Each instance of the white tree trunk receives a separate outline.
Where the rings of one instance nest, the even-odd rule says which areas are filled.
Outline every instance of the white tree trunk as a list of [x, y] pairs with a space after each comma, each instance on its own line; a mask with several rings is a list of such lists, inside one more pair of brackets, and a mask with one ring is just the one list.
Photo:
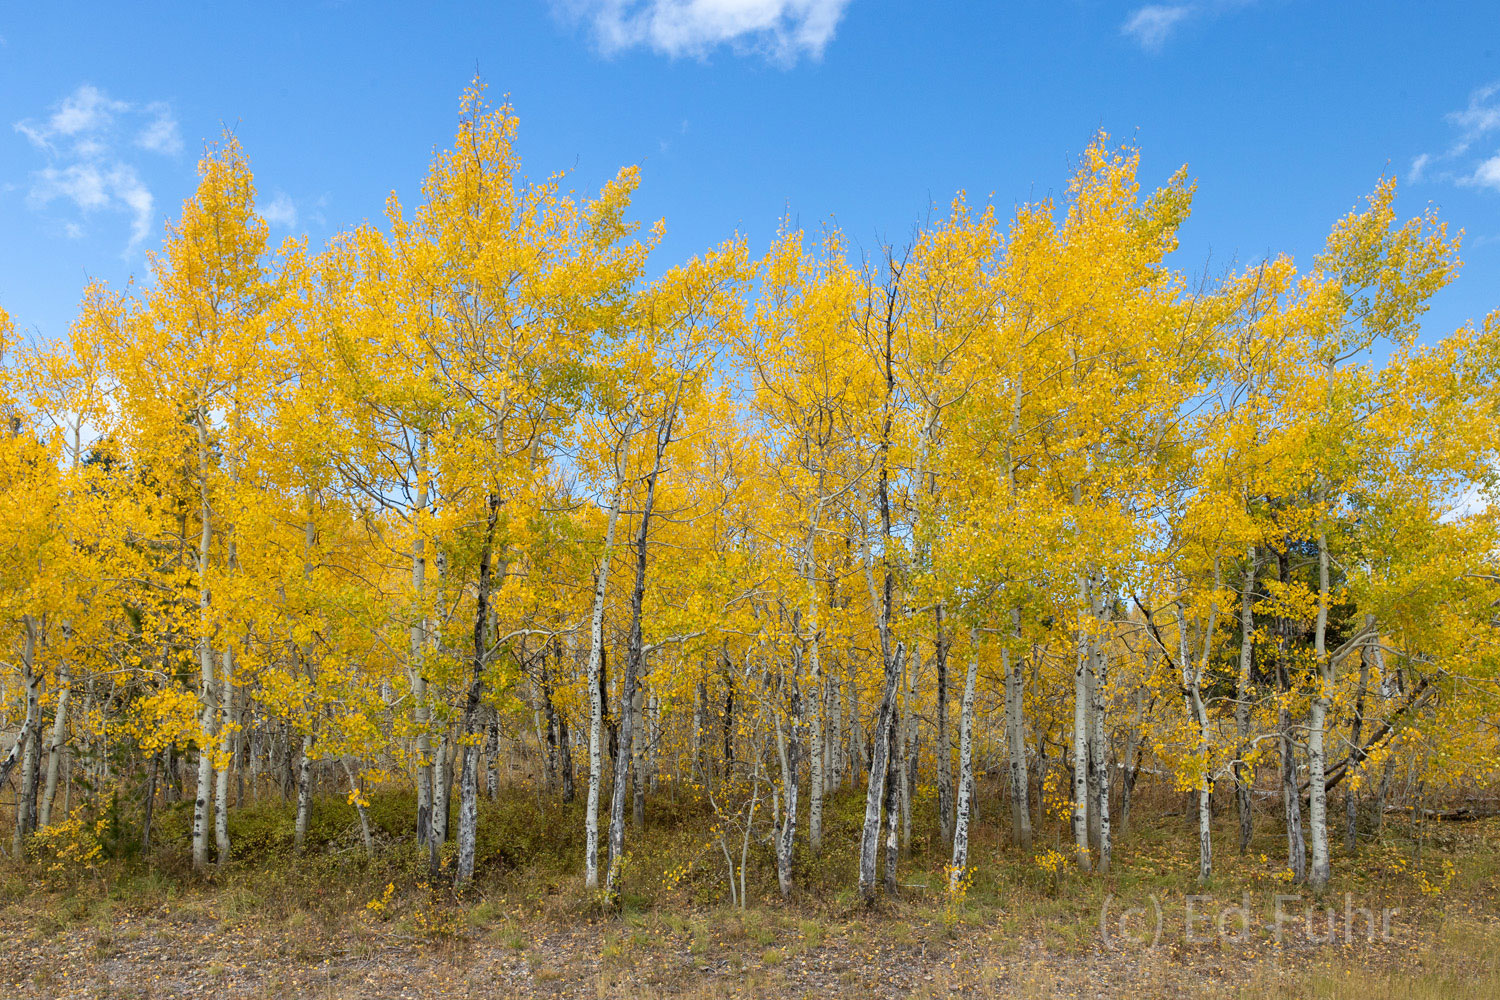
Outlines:
[[26, 715], [16, 742], [0, 767], [0, 783], [19, 759], [22, 767], [21, 789], [16, 800], [16, 817], [13, 830], [13, 845], [15, 857], [19, 860], [27, 836], [35, 831], [35, 817], [32, 813], [35, 797], [35, 780], [41, 720], [40, 700], [41, 672], [36, 669], [36, 652], [39, 641], [39, 628], [35, 618], [28, 614], [23, 616], [24, 635], [22, 653], [22, 678], [25, 689]]
[[226, 646], [222, 658], [224, 671], [220, 683], [223, 696], [223, 705], [219, 717], [219, 758], [226, 765], [216, 772], [215, 832], [218, 866], [225, 866], [230, 859], [231, 846], [227, 828], [228, 800], [228, 785], [231, 767], [231, 751], [233, 732], [231, 723], [235, 690], [232, 653], [230, 648]]
[[952, 845], [954, 816], [954, 805], [952, 767], [952, 746], [949, 722], [949, 687], [948, 668], [949, 640], [945, 632], [943, 607], [940, 602], [935, 609], [935, 638], [934, 661], [936, 676], [936, 744], [935, 749], [939, 821], [939, 833], [945, 846]]
[[309, 822], [312, 797], [311, 778], [311, 761], [310, 753], [315, 741], [315, 735], [310, 731], [303, 735], [298, 770], [298, 792], [297, 807], [294, 831], [294, 851], [299, 854], [304, 851], [307, 831]]
[[[1071, 822], [1076, 862], [1080, 870], [1087, 872], [1092, 868], [1090, 853], [1088, 822], [1089, 803], [1088, 784], [1089, 754], [1088, 750], [1090, 701], [1088, 683], [1091, 672], [1091, 638], [1086, 627], [1079, 628], [1077, 639], [1077, 651], [1074, 673], [1074, 698], [1072, 756], [1073, 765]], [[1078, 586], [1078, 609], [1090, 608], [1087, 579], [1080, 574]]]
[[417, 731], [415, 760], [417, 799], [417, 841], [419, 845], [429, 843], [432, 819], [432, 748], [428, 729], [431, 720], [425, 659], [427, 628], [425, 605], [425, 582], [427, 565], [423, 519], [426, 514], [429, 498], [426, 466], [429, 446], [428, 435], [422, 432], [418, 451], [418, 467], [415, 471], [418, 489], [412, 516], [411, 572], [414, 604], [409, 639], [409, 678], [413, 701], [413, 719]]
[[814, 856], [821, 851], [823, 820], [823, 804], [825, 792], [825, 751], [822, 712], [825, 685], [821, 667], [818, 641], [816, 636], [817, 618], [811, 620], [813, 635], [809, 644], [810, 668], [810, 697], [802, 700], [802, 711], [806, 713], [810, 734], [809, 760], [810, 774], [809, 821], [808, 825], [809, 847]]
[[1329, 597], [1329, 555], [1325, 532], [1320, 529], [1318, 537], [1319, 596], [1315, 629], [1315, 654], [1319, 687], [1310, 705], [1308, 743], [1310, 786], [1309, 820], [1312, 856], [1310, 884], [1316, 891], [1326, 887], [1330, 874], [1329, 848], [1327, 824], [1325, 731], [1327, 710], [1334, 678], [1327, 654], [1326, 643]]
[[621, 500], [617, 493], [608, 509], [604, 542], [596, 575], [595, 591], [590, 623], [590, 656], [588, 666], [588, 687], [590, 694], [589, 777], [585, 822], [586, 832], [585, 880], [588, 890], [598, 889], [598, 833], [599, 805], [602, 770], [601, 738], [603, 705], [600, 687], [603, 650], [603, 621], [608, 580], [609, 562]]
[[1250, 711], [1250, 689], [1255, 628], [1253, 617], [1258, 554], [1255, 545], [1250, 545], [1247, 552], [1245, 576], [1241, 592], [1240, 622], [1241, 640], [1237, 678], [1235, 715], [1237, 739], [1234, 773], [1236, 788], [1236, 802], [1239, 825], [1239, 853], [1247, 853], [1252, 833], [1252, 804], [1250, 791], [1253, 773], [1245, 759], [1249, 751]]
[[340, 759], [349, 781], [351, 790], [361, 827], [362, 841], [367, 857], [373, 858], [375, 851], [373, 838], [366, 807], [358, 785], [358, 781], [347, 759]]
[[197, 783], [192, 832], [192, 865], [197, 870], [205, 869], [208, 861], [208, 838], [213, 781], [212, 741], [217, 734], [215, 719], [215, 691], [210, 614], [209, 563], [212, 528], [207, 476], [209, 453], [205, 414], [200, 406], [195, 416], [198, 444], [200, 507], [200, 533], [197, 557], [199, 622], [197, 641], [200, 675], [199, 698], [199, 754]]
[[435, 853], [446, 843], [448, 836], [451, 773], [449, 760], [451, 743], [449, 724], [445, 721], [433, 760], [432, 805], [429, 839], [429, 849]]
[[898, 643], [885, 672], [884, 692], [877, 715], [873, 737], [874, 743], [866, 791], [866, 805], [860, 852], [860, 888], [862, 896], [868, 902], [874, 898], [881, 826], [881, 815], [887, 781], [887, 773], [891, 766], [889, 737], [897, 685], [905, 655], [905, 645]]
[[843, 728], [842, 705], [843, 698], [841, 678], [836, 668], [828, 677], [827, 708], [828, 725], [824, 740], [825, 752], [827, 759], [825, 770], [825, 793], [843, 787]]
[[[777, 870], [779, 889], [784, 900], [790, 900], [792, 893], [792, 870], [798, 809], [799, 771], [801, 751], [800, 725], [799, 718], [804, 710], [794, 680], [791, 713], [790, 736], [781, 755], [786, 802], [785, 812], [777, 843]], [[778, 739], [782, 738], [778, 722]]]
[[[1020, 658], [1007, 645], [1001, 649], [1005, 691], [1005, 716], [1013, 840], [1029, 855], [1032, 845], [1032, 833], [1029, 797], [1029, 780], [1026, 754], [1024, 700], [1024, 677]], [[1020, 609], [1011, 611], [1014, 638], [1020, 639]]]
[[[977, 629], [970, 629], [971, 653], [962, 697], [959, 727], [959, 769], [956, 813], [953, 836], [952, 860], [949, 872], [949, 891], [956, 892], [967, 870], [969, 829], [971, 806], [973, 725], [973, 705], [975, 696], [979, 651]], [[1009, 686], [1008, 653], [1006, 651], [1007, 669], [1007, 686]]]
[[[1110, 823], [1110, 785], [1109, 748], [1106, 727], [1106, 701], [1108, 665], [1107, 653], [1096, 645], [1091, 656], [1094, 676], [1091, 693], [1091, 770], [1095, 777], [1095, 815], [1097, 855], [1096, 871], [1105, 875], [1111, 870], [1112, 856], [1112, 839]], [[1101, 621], [1105, 612], [1105, 604], [1102, 598], [1099, 602], [1099, 613]]]
[[61, 762], [63, 758], [66, 739], [66, 723], [71, 692], [71, 677], [68, 663], [64, 660], [58, 666], [58, 680], [59, 690], [48, 747], [45, 784], [38, 817], [38, 828], [44, 828], [50, 825], [54, 799], [57, 789]]

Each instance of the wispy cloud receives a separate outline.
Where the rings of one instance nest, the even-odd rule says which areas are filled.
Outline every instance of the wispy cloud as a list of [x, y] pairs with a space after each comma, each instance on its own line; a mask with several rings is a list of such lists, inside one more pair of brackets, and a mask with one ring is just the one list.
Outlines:
[[1424, 152], [1414, 157], [1408, 176], [1411, 183], [1418, 183], [1428, 179], [1500, 191], [1500, 149], [1495, 149], [1490, 156], [1482, 152], [1476, 157], [1472, 153], [1476, 145], [1491, 142], [1500, 136], [1500, 80], [1472, 91], [1465, 109], [1448, 113], [1444, 118], [1458, 132], [1447, 148], [1437, 153]]
[[49, 211], [57, 204], [71, 205], [76, 217], [61, 220], [62, 230], [72, 238], [85, 234], [83, 220], [100, 211], [124, 212], [132, 221], [126, 253], [131, 252], [149, 235], [155, 200], [125, 151], [131, 146], [159, 155], [174, 155], [183, 149], [178, 127], [169, 105], [161, 102], [137, 104], [113, 98], [94, 85], [84, 84], [55, 104], [44, 118], [27, 118], [14, 123], [14, 129], [47, 158], [47, 165], [32, 172], [27, 201], [34, 210]]
[[1177, 2], [1146, 4], [1133, 10], [1120, 27], [1121, 33], [1147, 51], [1153, 53], [1161, 51], [1180, 27], [1195, 19], [1216, 17], [1233, 9], [1253, 4], [1258, 0], [1181, 0]]
[[1190, 4], [1154, 4], [1141, 7], [1133, 12], [1122, 26], [1121, 31], [1148, 51], [1160, 51], [1175, 29], [1195, 12], [1195, 6]]
[[152, 115], [152, 120], [137, 133], [134, 144], [145, 150], [165, 155], [174, 155], [182, 151], [183, 144], [176, 119], [172, 114], [169, 106], [161, 102], [155, 102], [146, 108]]
[[1480, 163], [1466, 182], [1477, 186], [1484, 187], [1500, 192], [1500, 152], [1496, 155]]
[[278, 191], [270, 201], [259, 207], [258, 212], [268, 225], [289, 229], [295, 229], [299, 216], [296, 205], [288, 195]]
[[685, 56], [702, 57], [724, 44], [741, 53], [756, 53], [785, 66], [804, 56], [819, 58], [833, 37], [849, 0], [552, 0], [555, 7], [565, 15], [588, 23], [599, 47], [608, 54], [640, 46], [673, 57]]

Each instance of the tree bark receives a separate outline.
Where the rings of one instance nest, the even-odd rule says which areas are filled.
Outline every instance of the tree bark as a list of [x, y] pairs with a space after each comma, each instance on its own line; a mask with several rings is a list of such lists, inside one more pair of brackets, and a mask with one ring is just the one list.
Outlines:
[[[1078, 629], [1073, 691], [1074, 701], [1072, 745], [1072, 805], [1071, 822], [1076, 863], [1081, 871], [1087, 872], [1092, 870], [1088, 825], [1089, 803], [1088, 775], [1089, 761], [1088, 742], [1090, 729], [1089, 720], [1090, 696], [1088, 685], [1091, 674], [1092, 643], [1087, 624]], [[1077, 598], [1080, 616], [1092, 617], [1088, 578], [1080, 573]], [[1085, 616], [1084, 609], [1090, 612]]]
[[948, 697], [948, 659], [950, 642], [945, 630], [943, 605], [940, 601], [934, 610], [935, 624], [934, 663], [936, 678], [936, 761], [939, 832], [944, 846], [952, 846], [954, 831], [954, 794], [952, 774], [952, 749], [949, 731]]
[[38, 828], [45, 828], [51, 824], [51, 817], [66, 740], [66, 725], [71, 689], [71, 678], [68, 662], [64, 659], [58, 666], [58, 694], [47, 752], [46, 778], [38, 818]]
[[783, 900], [790, 901], [792, 893], [792, 870], [798, 809], [798, 776], [801, 755], [800, 718], [803, 711], [802, 701], [794, 676], [792, 680], [792, 696], [790, 710], [790, 732], [786, 750], [783, 777], [786, 799], [786, 807], [777, 843], [777, 871], [779, 887]]
[[215, 796], [215, 818], [216, 862], [219, 867], [226, 866], [231, 856], [231, 846], [227, 827], [228, 805], [228, 786], [232, 761], [231, 751], [233, 734], [231, 721], [233, 714], [235, 687], [232, 647], [226, 645], [222, 655], [223, 675], [220, 681], [223, 703], [219, 719], [218, 756], [225, 766], [217, 770]]
[[[1362, 651], [1360, 673], [1351, 728], [1350, 743], [1352, 748], [1345, 774], [1350, 774], [1349, 768], [1358, 769], [1353, 757], [1361, 746], [1366, 699], [1370, 675], [1371, 662], [1380, 655], [1379, 635], [1373, 615], [1366, 615], [1366, 630], [1371, 634], [1364, 651]], [[1345, 849], [1351, 853], [1355, 850], [1357, 843], [1357, 799], [1353, 781], [1345, 784]]]
[[1333, 679], [1333, 672], [1327, 656], [1326, 639], [1329, 599], [1329, 556], [1325, 530], [1320, 530], [1318, 536], [1319, 593], [1314, 636], [1318, 688], [1311, 702], [1309, 717], [1308, 746], [1310, 793], [1309, 821], [1312, 853], [1310, 884], [1313, 889], [1321, 891], [1327, 884], [1330, 874], [1325, 775], [1326, 759], [1324, 742], [1327, 712]]
[[460, 807], [455, 884], [462, 886], [471, 881], [474, 869], [477, 828], [478, 772], [480, 752], [478, 734], [484, 688], [484, 675], [489, 657], [488, 631], [491, 587], [491, 561], [500, 499], [492, 492], [487, 495], [486, 527], [479, 559], [470, 682], [461, 721], [459, 743], [460, 761]]
[[620, 873], [624, 860], [624, 804], [633, 752], [634, 706], [644, 659], [642, 631], [642, 613], [647, 570], [649, 531], [654, 508], [657, 484], [667, 446], [670, 442], [677, 413], [678, 398], [674, 396], [673, 402], [657, 425], [653, 466], [646, 478], [646, 491], [635, 542], [636, 564], [632, 591], [630, 628], [628, 637], [627, 660], [621, 687], [620, 748], [615, 764], [614, 784], [611, 797], [610, 862], [606, 880], [606, 893], [612, 901], [618, 898]]
[[373, 858], [375, 851], [373, 837], [366, 806], [358, 785], [357, 779], [346, 758], [340, 759], [350, 784], [351, 794], [357, 813], [361, 829], [362, 841], [367, 858]]
[[[953, 835], [952, 860], [949, 871], [949, 892], [956, 893], [968, 867], [968, 838], [971, 803], [972, 770], [973, 720], [979, 649], [977, 629], [970, 629], [971, 652], [962, 696], [959, 729], [959, 771], [956, 812]], [[1007, 650], [1001, 653], [1006, 660], [1007, 686], [1009, 686], [1009, 659]], [[1025, 810], [1025, 793], [1023, 785], [1021, 809]], [[1016, 771], [1012, 767], [1011, 777], [1014, 784]], [[1029, 823], [1027, 833], [1029, 841]]]
[[602, 688], [603, 624], [610, 558], [621, 500], [618, 492], [608, 508], [604, 541], [596, 576], [593, 605], [590, 622], [590, 655], [588, 667], [588, 687], [590, 694], [589, 772], [585, 824], [585, 886], [592, 891], [598, 888], [598, 824], [600, 789], [602, 778], [602, 727], [604, 694]]
[[409, 676], [414, 706], [413, 715], [417, 731], [415, 756], [417, 799], [416, 837], [419, 845], [429, 844], [433, 814], [433, 762], [429, 728], [431, 720], [425, 659], [428, 632], [425, 605], [426, 553], [423, 520], [427, 511], [429, 496], [427, 465], [429, 438], [425, 430], [420, 436], [416, 476], [418, 491], [412, 515], [413, 531], [411, 561], [414, 613], [410, 627]]
[[305, 850], [305, 843], [310, 817], [312, 798], [311, 766], [312, 762], [310, 754], [316, 739], [315, 734], [311, 730], [303, 734], [298, 769], [298, 791], [296, 816], [294, 830], [294, 852], [300, 854]]
[[1250, 690], [1253, 661], [1254, 627], [1253, 612], [1258, 553], [1252, 544], [1247, 551], [1245, 579], [1242, 586], [1240, 612], [1241, 642], [1237, 677], [1235, 713], [1237, 740], [1234, 772], [1239, 830], [1238, 850], [1243, 856], [1248, 850], [1253, 830], [1251, 789], [1254, 779], [1253, 771], [1246, 760], [1250, 746]]
[[36, 780], [39, 747], [41, 673], [36, 666], [36, 654], [40, 639], [39, 625], [34, 617], [28, 614], [23, 616], [22, 678], [25, 689], [26, 709], [25, 721], [1, 771], [0, 778], [5, 777], [18, 759], [21, 763], [22, 771], [21, 786], [16, 802], [16, 818], [13, 830], [13, 853], [18, 860], [27, 839], [36, 829]]
[[861, 841], [860, 864], [860, 891], [866, 902], [872, 902], [875, 894], [882, 807], [886, 794], [890, 747], [889, 742], [896, 690], [905, 653], [904, 644], [898, 643], [886, 666], [884, 689], [874, 729], [874, 743], [867, 783], [865, 816]]
[[198, 773], [192, 832], [192, 866], [200, 872], [207, 866], [211, 799], [213, 792], [213, 752], [211, 744], [217, 733], [210, 607], [211, 598], [208, 580], [212, 523], [208, 481], [209, 447], [205, 414], [201, 405], [195, 415], [198, 445], [200, 520], [200, 533], [197, 558], [199, 628], [197, 642], [200, 672], [199, 696]]
[[[1018, 654], [1007, 645], [1002, 647], [1002, 666], [1004, 675], [1006, 727], [1009, 785], [1013, 842], [1029, 855], [1032, 845], [1032, 830], [1029, 803], [1029, 783], [1026, 758], [1023, 674]], [[1020, 640], [1020, 609], [1012, 609], [1013, 638]]]

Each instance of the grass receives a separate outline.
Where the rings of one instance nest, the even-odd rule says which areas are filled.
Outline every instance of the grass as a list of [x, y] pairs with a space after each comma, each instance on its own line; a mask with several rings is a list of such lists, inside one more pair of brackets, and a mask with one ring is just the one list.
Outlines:
[[[255, 996], [303, 983], [313, 995], [333, 995], [304, 974], [375, 962], [396, 976], [436, 969], [456, 982], [489, 975], [501, 994], [523, 980], [544, 993], [594, 996], [739, 995], [1049, 995], [1079, 981], [1111, 983], [1111, 992], [1152, 995], [1344, 997], [1500, 997], [1500, 822], [1433, 827], [1421, 843], [1400, 823], [1345, 857], [1335, 844], [1334, 881], [1321, 896], [1288, 885], [1280, 865], [1281, 833], [1267, 823], [1244, 856], [1233, 851], [1232, 815], [1223, 817], [1211, 883], [1196, 885], [1196, 831], [1143, 794], [1138, 796], [1134, 827], [1117, 841], [1113, 871], [1105, 876], [1042, 869], [1035, 857], [1064, 844], [1062, 827], [1040, 822], [1033, 855], [1022, 855], [998, 826], [981, 822], [970, 832], [975, 878], [961, 900], [948, 901], [934, 818], [918, 811], [910, 854], [901, 861], [902, 894], [867, 908], [857, 899], [854, 849], [864, 806], [857, 792], [834, 796], [825, 809], [825, 852], [815, 859], [800, 851], [795, 864], [796, 899], [781, 902], [770, 849], [757, 844], [748, 862], [749, 906], [730, 907], [722, 859], [704, 845], [711, 818], [701, 804], [685, 797], [651, 802], [646, 830], [631, 830], [622, 909], [605, 913], [580, 881], [582, 809], [546, 802], [519, 788], [482, 805], [477, 882], [461, 893], [431, 873], [406, 831], [414, 805], [406, 792], [374, 793], [370, 808], [383, 849], [369, 860], [358, 845], [357, 820], [342, 798], [318, 801], [307, 855], [290, 852], [290, 803], [263, 802], [232, 814], [233, 862], [201, 879], [188, 871], [180, 810], [163, 810], [156, 852], [144, 858], [124, 847], [89, 870], [38, 875], [41, 864], [0, 863], [0, 933], [24, 943], [14, 959], [0, 955], [0, 994], [20, 983], [40, 997], [57, 988], [83, 942], [84, 964], [128, 968], [149, 985], [168, 953], [201, 954], [202, 985], [227, 996]], [[1341, 939], [1347, 899], [1357, 930], [1365, 926], [1357, 910], [1392, 910], [1390, 940], [1314, 943], [1309, 934], [1332, 919]]]

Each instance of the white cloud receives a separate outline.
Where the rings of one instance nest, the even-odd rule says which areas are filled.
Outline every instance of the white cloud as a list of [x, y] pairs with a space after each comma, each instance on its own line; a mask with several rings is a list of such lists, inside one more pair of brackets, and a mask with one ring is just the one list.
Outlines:
[[818, 59], [834, 36], [849, 0], [553, 0], [554, 5], [573, 17], [588, 21], [600, 49], [611, 53], [642, 46], [669, 56], [704, 56], [719, 46], [729, 45], [738, 51], [754, 51], [787, 66], [803, 55]]
[[71, 205], [78, 217], [62, 221], [62, 231], [74, 239], [84, 234], [83, 220], [97, 212], [116, 211], [130, 218], [129, 254], [149, 235], [154, 211], [154, 198], [134, 165], [122, 151], [124, 137], [133, 136], [132, 146], [161, 155], [174, 155], [182, 150], [182, 141], [169, 105], [159, 101], [141, 105], [113, 98], [94, 85], [83, 84], [56, 104], [45, 118], [19, 120], [13, 127], [48, 158], [47, 165], [32, 172], [27, 201], [37, 211], [48, 211], [57, 205]]
[[183, 145], [176, 120], [168, 106], [160, 102], [156, 102], [147, 108], [154, 116], [153, 120], [138, 132], [135, 143], [140, 148], [165, 155], [174, 155], [182, 151]]
[[1428, 165], [1431, 163], [1432, 158], [1430, 154], [1423, 153], [1413, 159], [1409, 174], [1409, 182], [1416, 183], [1420, 182]]
[[1500, 192], [1500, 153], [1478, 164], [1468, 183]]
[[[1500, 132], [1500, 80], [1472, 91], [1465, 109], [1446, 114], [1443, 118], [1459, 132], [1447, 149], [1439, 153], [1422, 153], [1414, 159], [1410, 179], [1414, 184], [1430, 177], [1435, 180], [1500, 191], [1500, 154], [1476, 161], [1470, 158], [1470, 151], [1477, 144]], [[1434, 174], [1428, 170], [1433, 167], [1439, 168]]]
[[1147, 4], [1134, 9], [1121, 26], [1121, 33], [1135, 42], [1148, 52], [1159, 52], [1182, 25], [1196, 18], [1215, 18], [1237, 9], [1254, 5], [1259, 0], [1177, 0], [1177, 2]]
[[[71, 164], [62, 168], [49, 166], [35, 173], [27, 201], [34, 207], [45, 208], [55, 200], [69, 201], [84, 215], [100, 210], [114, 208], [127, 212], [132, 218], [129, 248], [133, 248], [148, 236], [154, 205], [153, 196], [141, 181], [134, 168], [124, 163], [102, 164], [86, 162]], [[76, 222], [65, 223], [65, 229], [71, 236], [82, 235], [82, 227]]]
[[298, 220], [298, 212], [294, 202], [284, 193], [278, 192], [270, 201], [259, 208], [259, 213], [269, 226], [277, 226], [289, 229], [295, 228]]
[[1477, 89], [1470, 94], [1468, 106], [1462, 111], [1452, 112], [1445, 116], [1448, 121], [1458, 126], [1463, 132], [1451, 151], [1452, 155], [1461, 155], [1476, 140], [1493, 131], [1500, 130], [1500, 81]]
[[1174, 30], [1187, 18], [1195, 12], [1195, 5], [1185, 4], [1158, 4], [1148, 5], [1135, 10], [1122, 26], [1121, 31], [1149, 51], [1160, 51]]
[[27, 119], [16, 123], [14, 128], [41, 149], [52, 151], [60, 140], [77, 137], [78, 143], [85, 146], [93, 144], [93, 136], [110, 129], [116, 115], [129, 110], [128, 103], [112, 100], [96, 87], [84, 83], [58, 104], [49, 118], [41, 124]]

